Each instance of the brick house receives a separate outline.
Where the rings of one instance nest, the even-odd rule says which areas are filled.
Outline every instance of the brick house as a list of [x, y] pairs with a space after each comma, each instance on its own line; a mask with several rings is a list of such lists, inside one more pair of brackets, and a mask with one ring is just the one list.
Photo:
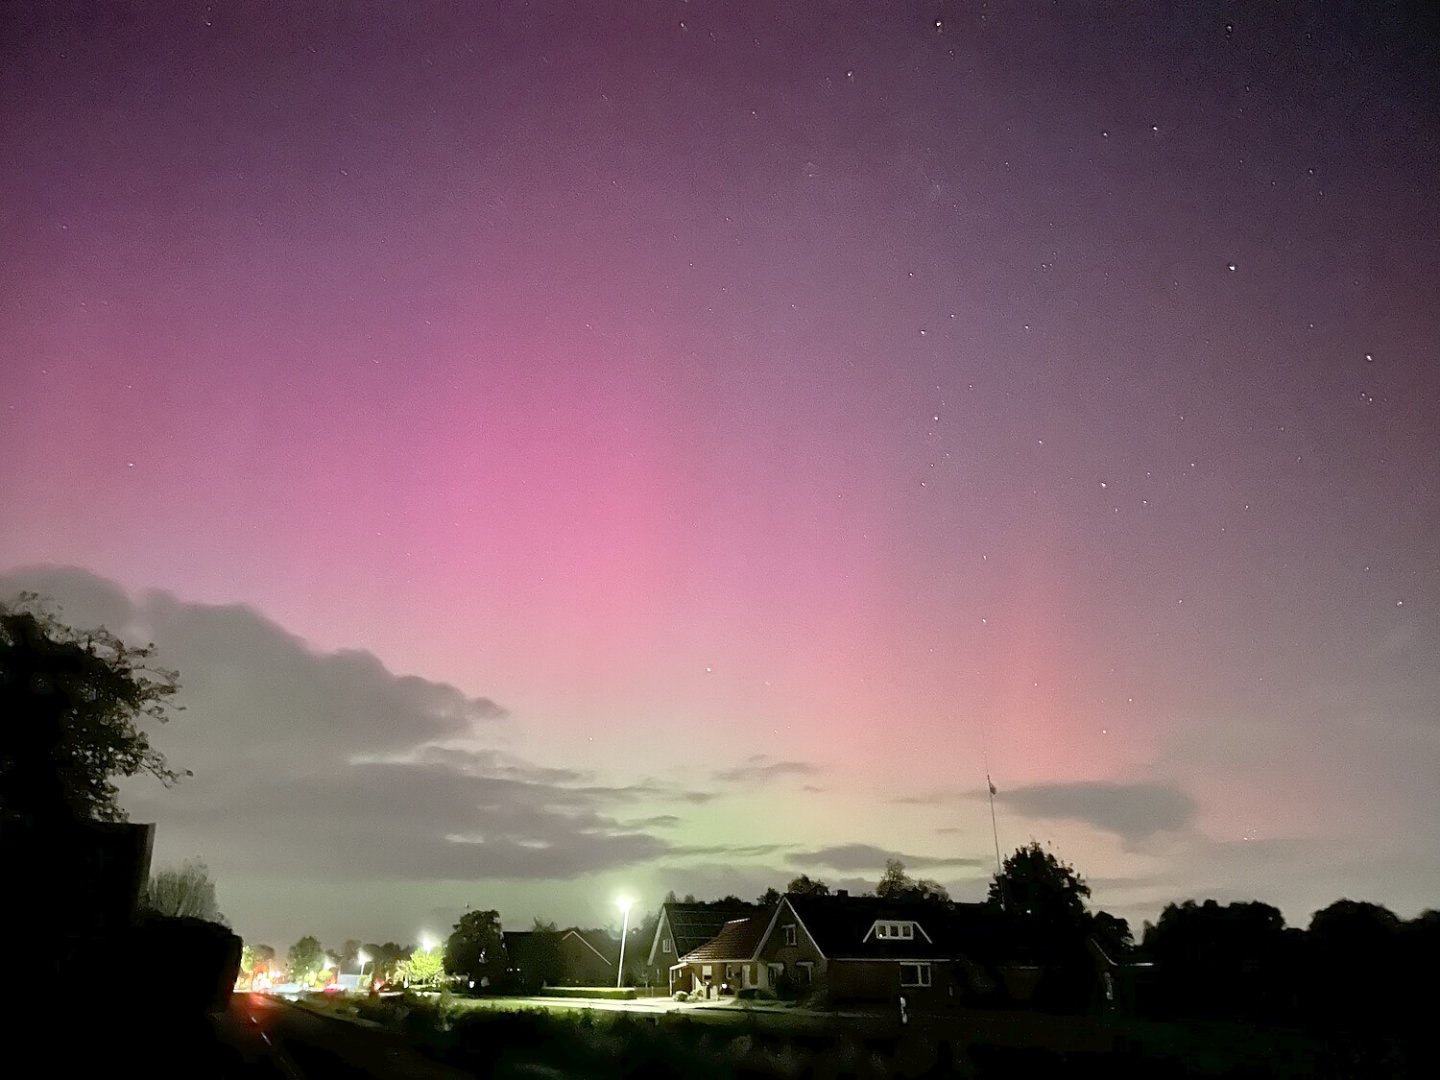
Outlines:
[[817, 993], [829, 1001], [896, 1001], [903, 995], [913, 1007], [922, 1008], [982, 1000], [995, 996], [1000, 988], [987, 963], [1005, 934], [996, 913], [985, 905], [892, 901], [872, 896], [852, 897], [842, 891], [832, 896], [787, 895], [779, 902], [753, 956], [764, 969], [761, 986], [802, 995]]
[[715, 938], [683, 955], [672, 967], [670, 973], [670, 990], [703, 991], [710, 997], [742, 990], [767, 987], [764, 965], [757, 960], [758, 948], [770, 922], [770, 908], [727, 921]]
[[757, 914], [758, 908], [751, 904], [697, 903], [667, 903], [662, 905], [647, 961], [647, 967], [670, 971], [670, 991], [692, 987], [677, 985], [676, 979], [684, 979], [682, 957], [692, 953], [716, 938], [729, 922]]

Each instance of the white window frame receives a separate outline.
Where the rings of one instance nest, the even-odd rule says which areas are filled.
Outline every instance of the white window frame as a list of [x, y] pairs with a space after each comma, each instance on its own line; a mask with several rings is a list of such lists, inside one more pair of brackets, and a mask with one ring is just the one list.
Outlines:
[[[878, 940], [903, 940], [907, 941], [914, 940], [917, 935], [918, 924], [911, 921], [889, 920], [878, 920], [873, 925], [872, 935]], [[923, 930], [919, 930], [920, 935], [924, 934]]]
[[[923, 962], [908, 962], [899, 964], [899, 971], [900, 987], [905, 988], [927, 988], [933, 986], [931, 964]], [[916, 981], [906, 981], [906, 969], [914, 969]]]
[[778, 962], [767, 962], [766, 966], [767, 974], [767, 978], [771, 989], [784, 977], [785, 971], [785, 963], [776, 961]]
[[664, 938], [661, 943], [661, 948], [662, 954], [669, 955], [672, 951], [672, 944], [669, 938]]
[[784, 945], [793, 947], [798, 945], [798, 933], [796, 924], [786, 924], [782, 927], [784, 934]]
[[814, 986], [814, 961], [798, 961], [796, 966], [802, 974], [802, 985], [807, 986]]

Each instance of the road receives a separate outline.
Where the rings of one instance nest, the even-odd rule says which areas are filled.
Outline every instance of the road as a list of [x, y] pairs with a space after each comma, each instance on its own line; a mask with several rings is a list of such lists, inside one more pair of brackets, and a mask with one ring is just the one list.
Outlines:
[[258, 1071], [292, 1080], [306, 1080], [315, 1077], [429, 1080], [462, 1080], [471, 1074], [442, 1065], [414, 1050], [402, 1038], [377, 1027], [321, 1016], [286, 1001], [257, 994], [235, 994], [221, 1036]]

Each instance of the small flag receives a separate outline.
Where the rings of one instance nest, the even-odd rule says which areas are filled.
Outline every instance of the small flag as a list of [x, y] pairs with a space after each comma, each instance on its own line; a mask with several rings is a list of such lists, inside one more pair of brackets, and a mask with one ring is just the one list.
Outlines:
[[997, 795], [998, 793], [997, 789], [991, 780], [987, 777], [987, 781], [989, 785], [989, 792], [991, 796]]

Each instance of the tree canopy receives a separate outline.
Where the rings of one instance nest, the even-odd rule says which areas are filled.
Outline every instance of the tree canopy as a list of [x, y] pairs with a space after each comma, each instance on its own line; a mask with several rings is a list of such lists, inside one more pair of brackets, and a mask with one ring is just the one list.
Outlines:
[[904, 863], [899, 858], [891, 858], [886, 860], [886, 868], [876, 888], [876, 895], [885, 899], [906, 901], [921, 900], [932, 900], [949, 901], [949, 894], [942, 884], [930, 879], [912, 879], [905, 871]]
[[198, 918], [222, 924], [226, 921], [218, 908], [215, 886], [203, 861], [191, 859], [177, 867], [163, 868], [153, 874], [146, 888], [145, 905], [150, 911], [163, 916]]
[[828, 896], [831, 890], [825, 882], [811, 879], [808, 875], [802, 873], [787, 885], [786, 892], [794, 894], [805, 895]]
[[427, 985], [436, 982], [445, 973], [444, 954], [439, 947], [428, 949], [421, 946], [414, 949], [407, 960], [401, 962], [398, 966], [398, 973], [409, 982], [421, 985]]
[[178, 685], [176, 673], [152, 665], [154, 646], [131, 647], [104, 628], [80, 631], [63, 624], [31, 594], [22, 594], [14, 604], [0, 603], [0, 820], [41, 824], [72, 820], [125, 820], [112, 779], [147, 773], [169, 786], [185, 774], [172, 770], [138, 725], [143, 721], [166, 722]]
[[993, 878], [988, 889], [988, 902], [1018, 916], [1024, 916], [1035, 923], [1060, 931], [1075, 930], [1086, 923], [1086, 902], [1091, 894], [1089, 886], [1074, 868], [1033, 840], [1006, 858], [1000, 871]]
[[460, 917], [446, 943], [444, 950], [444, 967], [447, 972], [480, 982], [484, 978], [488, 978], [493, 986], [505, 973], [505, 954], [499, 914], [497, 910], [468, 911]]
[[287, 958], [291, 979], [300, 982], [313, 982], [319, 975], [325, 962], [325, 952], [319, 940], [310, 934], [299, 939], [288, 951]]

